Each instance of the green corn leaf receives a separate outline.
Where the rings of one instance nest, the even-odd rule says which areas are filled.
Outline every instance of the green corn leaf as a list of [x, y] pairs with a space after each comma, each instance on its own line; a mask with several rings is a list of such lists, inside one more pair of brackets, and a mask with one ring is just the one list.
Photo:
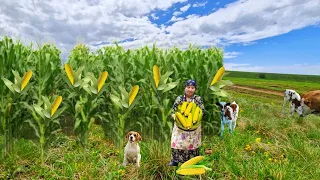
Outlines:
[[2, 79], [7, 87], [10, 88], [8, 89], [14, 93], [15, 91], [13, 87], [13, 83], [11, 81], [7, 79], [2, 77]]
[[25, 121], [26, 122], [30, 125], [30, 128], [31, 126], [34, 130], [35, 134], [39, 139], [40, 137], [39, 132], [37, 127], [30, 119]]

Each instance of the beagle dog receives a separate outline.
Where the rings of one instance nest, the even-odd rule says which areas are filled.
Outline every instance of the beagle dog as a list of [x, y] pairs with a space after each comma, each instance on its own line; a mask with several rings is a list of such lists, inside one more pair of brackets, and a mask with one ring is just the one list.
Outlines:
[[140, 167], [140, 163], [141, 157], [139, 144], [138, 144], [142, 139], [141, 135], [137, 132], [133, 131], [130, 131], [126, 136], [126, 140], [128, 141], [125, 147], [124, 153], [124, 157], [123, 166], [125, 166], [129, 163], [136, 163], [136, 167]]

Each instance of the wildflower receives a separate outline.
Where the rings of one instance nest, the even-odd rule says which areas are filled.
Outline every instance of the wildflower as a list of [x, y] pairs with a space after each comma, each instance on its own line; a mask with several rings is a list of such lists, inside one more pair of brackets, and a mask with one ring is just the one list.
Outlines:
[[250, 145], [246, 145], [245, 150], [248, 151], [252, 150], [251, 146]]
[[268, 141], [267, 144], [271, 144], [272, 143]]
[[274, 159], [274, 162], [277, 163], [277, 159]]
[[118, 171], [119, 176], [120, 175], [124, 175], [125, 171], [126, 170], [121, 169], [119, 170]]
[[241, 109], [240, 112], [241, 113], [245, 111]]
[[260, 143], [261, 142], [261, 138], [256, 138], [255, 142], [256, 140], [256, 143]]
[[264, 154], [267, 158], [269, 154], [268, 152], [264, 152]]
[[272, 161], [272, 158], [269, 158], [268, 161]]

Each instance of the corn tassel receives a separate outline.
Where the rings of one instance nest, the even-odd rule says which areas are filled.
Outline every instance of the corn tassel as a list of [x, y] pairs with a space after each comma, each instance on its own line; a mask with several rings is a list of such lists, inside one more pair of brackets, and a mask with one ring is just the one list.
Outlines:
[[225, 72], [225, 68], [223, 67], [221, 67], [217, 72], [212, 81], [210, 85], [211, 86], [222, 79], [222, 77]]
[[192, 165], [195, 165], [196, 164], [204, 159], [204, 156], [197, 156], [195, 157], [190, 159], [181, 165], [181, 169], [182, 168]]
[[131, 90], [129, 94], [129, 107], [131, 105], [135, 98], [139, 90], [139, 86], [137, 85], [135, 85]]
[[70, 64], [66, 63], [68, 64], [65, 64], [65, 71], [72, 85], [74, 85], [74, 77], [72, 67], [71, 68]]
[[32, 71], [28, 71], [24, 76], [22, 80], [21, 87], [21, 91], [25, 88], [31, 78], [32, 74]]
[[194, 113], [193, 119], [193, 123], [196, 123], [197, 122], [199, 118], [200, 108], [197, 106]]
[[106, 71], [102, 73], [98, 81], [98, 91], [99, 93], [106, 80], [108, 76], [108, 72]]
[[156, 65], [154, 65], [153, 68], [153, 76], [156, 87], [157, 89], [160, 81], [160, 74], [159, 67]]
[[191, 111], [192, 108], [194, 103], [192, 102], [190, 102], [186, 109], [186, 111], [184, 113], [185, 116], [188, 116]]
[[183, 113], [184, 113], [185, 109], [186, 110], [188, 104], [189, 103], [185, 101], [184, 103], [183, 101], [180, 112]]
[[183, 115], [179, 112], [175, 112], [175, 114], [178, 120], [183, 126], [183, 127], [187, 127], [186, 121]]
[[53, 104], [51, 111], [51, 117], [52, 117], [58, 108], [62, 101], [62, 96], [58, 96]]

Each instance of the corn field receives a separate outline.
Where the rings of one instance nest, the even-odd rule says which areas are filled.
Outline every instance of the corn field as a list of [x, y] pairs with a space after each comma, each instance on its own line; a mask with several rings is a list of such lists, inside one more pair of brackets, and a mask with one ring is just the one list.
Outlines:
[[[187, 79], [195, 79], [197, 83], [196, 94], [203, 98], [206, 114], [202, 121], [204, 135], [213, 135], [218, 134], [220, 119], [215, 103], [220, 97], [228, 95], [220, 88], [232, 82], [221, 80], [211, 87], [211, 82], [218, 71], [223, 65], [223, 51], [217, 48], [202, 49], [191, 46], [185, 50], [174, 48], [165, 50], [157, 48], [154, 44], [152, 48], [146, 46], [136, 50], [126, 50], [117, 44], [103, 47], [96, 52], [90, 52], [89, 48], [82, 44], [75, 45], [64, 64], [61, 58], [61, 52], [54, 45], [48, 44], [34, 48], [32, 44], [28, 47], [18, 41], [14, 41], [5, 36], [0, 42], [0, 112], [1, 122], [0, 129], [3, 146], [2, 154], [6, 155], [13, 151], [15, 139], [22, 138], [38, 139], [43, 150], [57, 132], [76, 135], [79, 144], [86, 148], [91, 125], [94, 123], [103, 126], [105, 137], [112, 140], [122, 146], [125, 133], [131, 130], [139, 131], [147, 139], [162, 141], [170, 139], [174, 120], [170, 118], [172, 105], [176, 97], [184, 94], [184, 84]], [[154, 80], [154, 66], [158, 66], [158, 80]], [[24, 89], [16, 88], [27, 83]], [[29, 81], [24, 80], [30, 75]], [[26, 73], [32, 71], [32, 75]]]

